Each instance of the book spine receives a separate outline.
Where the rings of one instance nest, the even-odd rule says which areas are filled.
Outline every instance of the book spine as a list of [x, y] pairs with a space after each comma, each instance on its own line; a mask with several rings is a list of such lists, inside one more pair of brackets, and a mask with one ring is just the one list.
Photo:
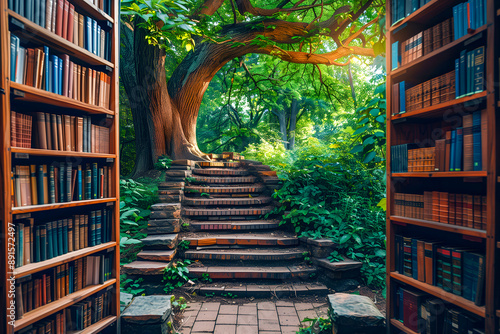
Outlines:
[[49, 190], [50, 198], [49, 202], [52, 203], [56, 203], [55, 196], [55, 181], [54, 166], [52, 165], [50, 165], [49, 170]]
[[92, 199], [97, 199], [98, 197], [99, 181], [97, 163], [92, 163], [92, 188], [91, 186], [92, 192]]

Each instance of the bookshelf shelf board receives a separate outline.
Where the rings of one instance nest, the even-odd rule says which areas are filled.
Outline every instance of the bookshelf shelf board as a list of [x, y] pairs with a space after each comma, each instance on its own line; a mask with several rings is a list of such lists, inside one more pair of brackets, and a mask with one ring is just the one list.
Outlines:
[[417, 332], [415, 332], [406, 327], [405, 325], [396, 319], [390, 319], [390, 321], [391, 325], [392, 325], [404, 333], [409, 334], [417, 334]]
[[450, 177], [454, 178], [463, 177], [487, 177], [487, 171], [458, 171], [456, 172], [414, 172], [396, 173], [392, 173], [392, 178], [401, 177], [407, 177], [428, 178], [446, 178]]
[[75, 260], [98, 252], [104, 250], [116, 247], [116, 242], [109, 242], [107, 243], [82, 249], [75, 251], [44, 261], [28, 264], [21, 267], [15, 269], [14, 273], [16, 278], [19, 278], [31, 274], [42, 271], [49, 268], [67, 263]]
[[451, 42], [440, 48], [435, 50], [424, 56], [420, 57], [416, 60], [406, 64], [390, 72], [393, 79], [406, 74], [411, 77], [411, 72], [416, 71], [420, 71], [422, 67], [428, 68], [437, 62], [449, 60], [457, 50], [455, 49], [459, 49], [462, 43], [486, 30], [488, 26], [484, 25], [474, 30], [473, 34], [468, 34], [458, 39]]
[[94, 66], [104, 65], [114, 69], [114, 64], [65, 39], [34, 23], [20, 15], [9, 9], [7, 10], [9, 15], [24, 24], [24, 30], [16, 30], [11, 32], [19, 37], [23, 37], [29, 40], [33, 39], [46, 44], [51, 48], [55, 49], [59, 52], [65, 53], [82, 61]]
[[45, 305], [24, 314], [23, 318], [15, 321], [14, 330], [17, 331], [63, 309], [84, 299], [95, 293], [104, 289], [116, 283], [116, 279], [110, 279], [102, 284], [89, 286], [83, 289]]
[[102, 10], [97, 7], [94, 5], [84, 0], [71, 0], [70, 2], [83, 10], [88, 14], [98, 21], [105, 20], [110, 21], [108, 22], [114, 23], [114, 21], [112, 17], [111, 17]]
[[393, 221], [407, 224], [420, 226], [449, 232], [476, 237], [482, 238], [486, 238], [486, 231], [460, 226], [432, 221], [410, 218], [398, 216], [392, 216], [389, 218]]
[[11, 91], [14, 89], [22, 92], [23, 94], [19, 95], [14, 92], [14, 100], [24, 101], [29, 102], [40, 103], [65, 108], [69, 108], [84, 111], [90, 114], [107, 114], [112, 115], [116, 114], [112, 111], [103, 107], [96, 106], [73, 99], [57, 94], [29, 86], [13, 82], [10, 82]]
[[398, 120], [404, 118], [418, 117], [419, 118], [434, 118], [442, 116], [445, 112], [448, 113], [454, 108], [466, 102], [484, 98], [487, 96], [487, 92], [485, 91], [457, 99], [434, 105], [414, 111], [410, 112], [391, 116], [391, 120]]
[[26, 206], [20, 207], [16, 207], [12, 208], [12, 214], [17, 214], [35, 212], [49, 210], [66, 208], [84, 206], [88, 205], [106, 203], [111, 202], [115, 202], [117, 198], [105, 198], [103, 199], [95, 199], [76, 201], [60, 203], [55, 203], [39, 205]]
[[410, 22], [420, 23], [424, 23], [429, 20], [433, 18], [436, 14], [442, 12], [442, 10], [450, 6], [450, 1], [437, 0], [433, 0], [421, 7], [405, 18], [399, 21], [395, 24], [390, 27], [388, 32], [392, 33], [404, 24]]
[[443, 290], [441, 288], [424, 283], [396, 272], [391, 272], [390, 277], [401, 282], [412, 286], [427, 293], [435, 296], [449, 302], [454, 304], [468, 311], [484, 318], [486, 317], [485, 306], [481, 307], [474, 304], [475, 303], [464, 298]]
[[96, 323], [95, 323], [81, 331], [68, 331], [67, 334], [85, 334], [98, 333], [104, 329], [105, 328], [116, 322], [117, 317], [115, 316], [109, 316], [105, 318]]
[[115, 159], [116, 155], [112, 154], [90, 153], [86, 152], [64, 151], [50, 150], [42, 149], [26, 148], [22, 148], [12, 147], [11, 150], [12, 153], [20, 153], [38, 156], [43, 156], [66, 157], [71, 157], [94, 158], [111, 158]]

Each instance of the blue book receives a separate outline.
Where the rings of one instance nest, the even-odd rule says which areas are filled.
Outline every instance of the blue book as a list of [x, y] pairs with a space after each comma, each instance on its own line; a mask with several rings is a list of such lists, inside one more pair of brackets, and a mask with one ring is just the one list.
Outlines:
[[456, 129], [456, 136], [455, 157], [454, 170], [457, 171], [462, 171], [463, 161], [462, 159], [463, 155], [463, 129], [464, 128], [460, 127]]
[[91, 52], [97, 55], [97, 30], [98, 32], [97, 25], [97, 21], [93, 20], [92, 21], [92, 48]]
[[85, 47], [88, 51], [92, 52], [92, 25], [91, 18], [89, 17], [85, 17], [86, 24], [85, 37]]
[[18, 37], [12, 34], [11, 33], [10, 42], [10, 80], [15, 83], [16, 75], [17, 55], [18, 54], [19, 46], [19, 41], [20, 41]]
[[454, 33], [454, 40], [456, 40], [460, 38], [459, 36], [458, 19], [458, 6], [460, 5], [457, 5], [453, 7], [453, 15]]
[[33, 13], [34, 11], [33, 18], [33, 22], [38, 25], [40, 25], [40, 2], [44, 2], [43, 1], [37, 0], [38, 1], [34, 1], [34, 6]]
[[418, 280], [418, 254], [417, 250], [418, 246], [417, 247], [418, 240], [414, 238], [412, 238], [412, 243], [411, 247], [412, 251], [412, 278]]
[[8, 7], [9, 9], [14, 11], [15, 10], [14, 7], [14, 0], [8, 0]]
[[62, 232], [63, 240], [63, 250], [64, 254], [68, 253], [68, 219], [64, 219], [63, 222], [63, 228]]
[[54, 257], [53, 252], [53, 243], [52, 226], [51, 222], [45, 224], [46, 228], [47, 238], [46, 245], [47, 259], [50, 259]]
[[469, 50], [466, 54], [466, 66], [465, 85], [465, 95], [470, 95], [471, 91], [472, 91], [471, 84], [471, 76], [472, 78], [471, 71], [471, 53]]
[[96, 219], [95, 238], [95, 244], [97, 245], [101, 244], [102, 232], [102, 217], [101, 210], [97, 210], [96, 213]]
[[460, 61], [459, 59], [455, 59], [455, 97], [457, 100], [460, 96], [460, 79], [459, 81], [460, 75], [460, 68], [459, 63], [460, 65]]
[[399, 91], [400, 109], [400, 113], [405, 113], [406, 111], [405, 92], [405, 81], [401, 81], [399, 84]]
[[479, 0], [478, 12], [479, 10], [478, 18], [480, 22], [481, 26], [485, 24], [486, 24], [486, 16], [487, 18], [486, 12], [487, 8], [485, 1], [486, 0]]
[[457, 7], [457, 39], [462, 37], [463, 35], [463, 8], [462, 4], [459, 4], [455, 7]]
[[51, 74], [52, 79], [51, 88], [51, 92], [58, 94], [57, 88], [58, 86], [58, 68], [59, 66], [58, 61], [58, 57], [57, 57], [54, 55], [51, 56], [52, 62], [51, 70], [52, 72], [52, 76]]
[[415, 12], [419, 7], [419, 0], [412, 0], [412, 12]]
[[[64, 176], [65, 169], [65, 165], [63, 161], [60, 165], [59, 170], [59, 201], [60, 203], [65, 202], [65, 191], [64, 187], [65, 181], [65, 174]], [[57, 122], [60, 123], [61, 116], [59, 115], [57, 115]], [[61, 123], [63, 128], [64, 128], [64, 124]]]
[[398, 21], [404, 18], [405, 16], [405, 0], [397, 0], [398, 4], [397, 9], [398, 7]]
[[482, 171], [482, 155], [481, 132], [481, 111], [476, 111], [472, 114], [473, 118], [473, 125], [472, 129], [473, 139], [473, 171]]
[[73, 290], [74, 274], [73, 267], [71, 264], [69, 267], [69, 281], [68, 294], [70, 294], [74, 292]]
[[404, 6], [405, 8], [405, 17], [410, 15], [412, 12], [412, 0], [405, 0]]
[[43, 261], [47, 260], [47, 240], [46, 227], [45, 225], [41, 225], [40, 228], [40, 234], [41, 232], [40, 239], [40, 249], [41, 253], [40, 258], [41, 256], [41, 261]]
[[99, 180], [98, 172], [97, 163], [92, 163], [92, 199], [96, 199], [98, 198]]
[[455, 171], [455, 163], [456, 145], [456, 130], [452, 130], [451, 134], [450, 153], [450, 171]]
[[45, 46], [44, 45], [45, 63], [45, 85], [45, 89], [46, 91], [50, 91], [50, 75], [49, 71], [50, 67], [49, 65], [50, 61], [49, 52], [49, 48]]
[[96, 23], [97, 27], [97, 33], [96, 50], [96, 54], [101, 57], [101, 42], [100, 44], [101, 39], [100, 36], [102, 31], [100, 26]]
[[474, 301], [479, 297], [478, 293], [482, 294], [484, 291], [480, 286], [484, 287], [484, 271], [485, 267], [484, 259], [484, 255], [468, 252], [464, 252], [463, 261], [463, 297], [469, 300]]
[[392, 70], [394, 70], [398, 68], [399, 58], [399, 42], [397, 41], [392, 44], [392, 52], [391, 56]]
[[46, 1], [42, 0], [40, 2], [40, 18], [39, 25], [45, 28], [46, 18]]
[[462, 36], [464, 36], [468, 34], [468, 3], [466, 2], [461, 4], [463, 9], [462, 10]]
[[40, 237], [40, 226], [38, 225], [34, 227], [34, 240], [32, 240], [32, 246], [34, 243], [34, 255], [35, 257], [34, 262], [40, 262], [41, 260], [41, 256]]
[[24, 17], [28, 19], [29, 21], [33, 21], [33, 14], [34, 0], [26, 0], [26, 2], [24, 10]]
[[484, 46], [481, 46], [473, 51], [474, 67], [472, 72], [473, 78], [473, 84], [472, 82], [473, 88], [473, 93], [478, 93], [484, 91]]
[[461, 97], [465, 96], [466, 92], [466, 50], [462, 50], [460, 54], [460, 80], [460, 93], [459, 97]]
[[60, 58], [59, 57], [58, 64], [58, 94], [61, 95], [62, 95], [63, 76], [63, 60]]
[[83, 199], [82, 196], [83, 192], [82, 183], [82, 172], [81, 167], [79, 164], [77, 171], [77, 190], [78, 200], [82, 200]]
[[95, 211], [91, 211], [90, 217], [89, 242], [89, 246], [91, 247], [96, 245], [96, 216]]
[[52, 223], [52, 227], [51, 231], [52, 235], [52, 243], [53, 253], [53, 257], [56, 257], [60, 255], [59, 252], [58, 241], [57, 232], [58, 230], [57, 225], [57, 221], [53, 221]]
[[21, 0], [15, 2], [19, 4], [18, 9], [18, 14], [22, 16], [25, 16], [25, 1]]
[[63, 255], [64, 254], [63, 235], [63, 220], [58, 220], [57, 223], [57, 235], [58, 243], [57, 241], [58, 249], [58, 253], [59, 255]]

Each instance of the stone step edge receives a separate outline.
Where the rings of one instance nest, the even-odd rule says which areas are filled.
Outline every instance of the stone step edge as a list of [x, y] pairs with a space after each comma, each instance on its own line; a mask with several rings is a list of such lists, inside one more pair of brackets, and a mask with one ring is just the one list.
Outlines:
[[317, 295], [323, 296], [329, 292], [329, 290], [324, 284], [301, 284], [279, 285], [249, 285], [243, 284], [239, 286], [224, 286], [223, 282], [218, 284], [189, 286], [191, 287], [184, 286], [181, 288], [191, 293], [195, 292], [197, 295], [209, 297], [212, 296], [220, 296], [236, 298], [243, 298], [247, 297], [260, 298], [269, 298], [274, 296], [278, 298], [304, 296]]
[[213, 222], [208, 221], [208, 222], [190, 222], [190, 228], [195, 231], [209, 231], [242, 230], [263, 230], [274, 229], [279, 227], [279, 223], [262, 222], [260, 223], [252, 222], [252, 221], [240, 223], [228, 222], [219, 222], [215, 221]]
[[[247, 261], [290, 261], [303, 259], [303, 254], [305, 250], [297, 248], [288, 252], [284, 251], [280, 252], [254, 252], [250, 251], [246, 252], [240, 248], [238, 249], [213, 249], [191, 250], [184, 251], [184, 258], [195, 260], [222, 261], [240, 261], [238, 260]], [[272, 249], [276, 251], [276, 248]]]
[[285, 246], [298, 245], [299, 243], [298, 238], [291, 237], [289, 238], [278, 237], [250, 236], [240, 235], [242, 236], [232, 235], [219, 235], [215, 236], [199, 237], [200, 238], [192, 237], [184, 237], [183, 240], [189, 241], [189, 246], [193, 247], [215, 245], [233, 245], [256, 246]]
[[294, 268], [294, 266], [286, 267], [228, 267], [211, 266], [207, 267], [190, 267], [188, 277], [201, 278], [207, 276], [212, 279], [289, 279], [294, 278], [305, 279], [309, 279], [311, 275], [316, 273], [316, 268], [312, 267], [304, 268]]

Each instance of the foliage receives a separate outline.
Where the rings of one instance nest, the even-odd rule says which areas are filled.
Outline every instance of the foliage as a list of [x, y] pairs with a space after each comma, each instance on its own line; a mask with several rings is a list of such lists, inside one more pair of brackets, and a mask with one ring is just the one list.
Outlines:
[[206, 283], [212, 283], [212, 279], [211, 279], [209, 274], [207, 273], [203, 273], [201, 278], [200, 281]]
[[139, 278], [135, 280], [129, 279], [131, 278], [125, 278], [128, 276], [124, 275], [120, 275], [120, 290], [123, 292], [129, 293], [135, 296], [140, 295], [145, 291], [145, 289], [141, 287], [140, 282], [141, 284], [144, 280], [143, 278]]
[[330, 319], [326, 319], [320, 317], [315, 319], [307, 318], [301, 321], [304, 322], [311, 322], [311, 325], [305, 328], [300, 328], [300, 330], [296, 333], [301, 334], [328, 334], [332, 332], [332, 324]]
[[141, 245], [140, 240], [147, 236], [143, 231], [147, 226], [147, 219], [150, 214], [149, 206], [157, 201], [157, 187], [151, 186], [155, 184], [143, 183], [129, 179], [120, 179], [120, 195], [121, 199], [120, 206], [120, 236], [121, 258], [121, 263], [128, 263], [134, 260], [137, 253], [140, 251]]
[[182, 296], [177, 299], [173, 295], [171, 298], [171, 304], [174, 312], [177, 313], [182, 311], [188, 307], [188, 306], [184, 297], [183, 298]]
[[172, 262], [169, 266], [164, 269], [162, 282], [165, 282], [164, 292], [168, 294], [172, 292], [176, 288], [181, 287], [185, 283], [189, 281], [187, 274], [189, 273], [188, 265], [191, 264], [191, 261], [186, 259], [187, 260], [181, 261]]
[[172, 161], [173, 160], [168, 157], [169, 156], [164, 155], [160, 156], [154, 166], [156, 170], [165, 170], [169, 168], [170, 168]]
[[183, 240], [178, 244], [177, 248], [181, 250], [185, 250], [189, 249], [190, 243], [188, 240]]

